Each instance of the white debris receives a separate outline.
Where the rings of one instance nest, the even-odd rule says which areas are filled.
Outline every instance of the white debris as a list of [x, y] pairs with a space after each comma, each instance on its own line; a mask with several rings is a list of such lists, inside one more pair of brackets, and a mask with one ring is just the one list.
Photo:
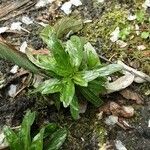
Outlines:
[[[21, 44], [20, 49], [20, 51], [24, 53], [25, 53], [27, 46], [27, 42], [25, 41]], [[19, 66], [15, 65], [14, 65], [10, 71], [10, 73], [14, 74], [17, 73], [17, 72], [19, 68]]]
[[[135, 77], [134, 82], [136, 78], [140, 79], [139, 78], [144, 81], [146, 81], [150, 82], [150, 76], [142, 72], [128, 66], [121, 61], [119, 59], [117, 63], [120, 65], [122, 65], [122, 67], [126, 70], [130, 72], [133, 72], [131, 73], [135, 75]], [[143, 79], [144, 79], [145, 80], [143, 80]]]
[[36, 3], [35, 7], [38, 8], [44, 7], [48, 4], [52, 3], [54, 0], [40, 0]]
[[42, 26], [42, 27], [46, 27], [48, 24], [41, 22], [35, 22], [38, 24]]
[[139, 83], [143, 83], [147, 81], [137, 76], [134, 78], [134, 82]]
[[22, 23], [20, 22], [13, 22], [11, 25], [10, 30], [16, 30], [21, 31], [22, 27], [21, 28]]
[[100, 121], [103, 117], [103, 111], [101, 111], [101, 112], [97, 114], [98, 121], [99, 119]]
[[10, 73], [14, 74], [17, 73], [17, 72], [19, 68], [19, 66], [15, 65], [14, 65], [10, 71]]
[[136, 15], [132, 15], [130, 14], [127, 19], [130, 21], [132, 21], [136, 19], [137, 18]]
[[8, 94], [10, 97], [14, 97], [16, 93], [17, 89], [17, 85], [12, 84], [11, 83], [10, 88], [8, 92]]
[[32, 21], [28, 16], [23, 16], [22, 18], [22, 22], [27, 25], [29, 25], [33, 23], [33, 19]]
[[122, 143], [120, 140], [116, 140], [115, 145], [117, 150], [127, 150], [127, 149]]
[[86, 20], [82, 23], [91, 23], [93, 21], [89, 19], [90, 20]]
[[72, 3], [69, 1], [70, 2], [66, 2], [61, 6], [61, 10], [64, 11], [65, 14], [69, 15], [71, 13], [71, 9]]
[[81, 4], [83, 3], [79, 0], [70, 0], [71, 4], [77, 6], [83, 5]]
[[10, 28], [7, 27], [0, 27], [0, 34], [5, 32]]
[[111, 34], [111, 38], [109, 39], [113, 42], [116, 42], [118, 40], [120, 31], [119, 27], [117, 27]]
[[136, 34], [139, 35], [140, 33], [138, 24], [135, 25]]
[[140, 45], [136, 47], [138, 48], [136, 49], [141, 50], [145, 50], [147, 48], [143, 45]]
[[66, 2], [62, 5], [60, 9], [63, 11], [65, 11], [63, 12], [68, 15], [73, 11], [71, 9], [72, 5], [77, 6], [83, 5], [81, 4], [83, 3], [79, 0], [71, 0], [67, 2]]
[[148, 122], [148, 127], [150, 127], [150, 119]]
[[126, 114], [130, 117], [131, 115], [131, 118], [134, 114], [134, 108], [131, 106], [123, 106], [122, 108]]
[[117, 42], [116, 43], [121, 47], [119, 48], [123, 48], [127, 46], [127, 43], [121, 40], [117, 40]]
[[104, 3], [105, 0], [97, 0], [98, 3]]
[[108, 83], [110, 82], [108, 82], [106, 85], [107, 93], [111, 93], [122, 90], [123, 89], [124, 89], [133, 83], [135, 76], [132, 74], [126, 71], [124, 73], [125, 75], [119, 78], [113, 82]]
[[25, 53], [27, 46], [27, 42], [25, 41], [21, 44], [20, 49], [20, 51], [24, 53]]
[[148, 9], [146, 8], [150, 7], [150, 0], [145, 0], [145, 1], [142, 5], [143, 8]]
[[118, 121], [118, 117], [113, 115], [110, 116], [105, 119], [105, 123], [108, 125], [115, 125]]
[[87, 108], [87, 103], [86, 102], [84, 103], [80, 103], [79, 108], [79, 113], [82, 114], [86, 112]]
[[3, 142], [5, 137], [4, 133], [1, 133], [0, 136], [0, 146]]
[[3, 132], [1, 133], [0, 134], [0, 149], [4, 149], [9, 146], [8, 145], [8, 144], [5, 138], [5, 136]]

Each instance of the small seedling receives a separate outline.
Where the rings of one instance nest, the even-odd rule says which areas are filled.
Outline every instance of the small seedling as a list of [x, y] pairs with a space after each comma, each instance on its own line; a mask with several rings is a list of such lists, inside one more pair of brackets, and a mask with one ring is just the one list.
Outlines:
[[98, 56], [93, 46], [89, 42], [85, 43], [82, 39], [77, 36], [71, 36], [70, 40], [66, 42], [62, 43], [57, 37], [52, 27], [48, 26], [40, 33], [41, 37], [48, 47], [49, 51], [49, 55], [34, 55], [28, 50], [27, 55], [31, 62], [42, 69], [44, 69], [49, 74], [51, 78], [45, 81], [36, 88], [35, 92], [40, 92], [47, 95], [49, 94], [58, 93], [60, 96], [60, 100], [65, 108], [69, 106], [72, 115], [74, 119], [77, 119], [79, 115], [79, 108], [78, 99], [76, 93], [80, 93], [88, 100], [96, 106], [100, 106], [102, 102], [100, 98], [99, 99], [99, 94], [105, 90], [106, 77], [111, 74], [121, 69], [120, 65], [114, 64], [104, 66], [101, 64]]
[[56, 93], [60, 98], [59, 104], [62, 101], [64, 108], [69, 107], [73, 118], [76, 119], [79, 117], [79, 105], [78, 98], [80, 101], [80, 96], [81, 94], [89, 101], [93, 104], [98, 107], [102, 104], [102, 100], [100, 99], [99, 94], [105, 92], [105, 85], [107, 76], [122, 69], [120, 65], [115, 64], [105, 65], [101, 64], [98, 56], [93, 46], [88, 42], [77, 36], [71, 36], [69, 41], [63, 42], [56, 37], [60, 37], [56, 34], [57, 32], [50, 26], [46, 26], [43, 30], [40, 35], [43, 40], [47, 45], [48, 49], [49, 49], [48, 54], [41, 54], [33, 55], [29, 49], [27, 52], [27, 56], [18, 51], [16, 51], [6, 44], [1, 42], [0, 45], [0, 57], [8, 60], [13, 62], [22, 67], [29, 70], [34, 73], [37, 73], [45, 77], [45, 80], [38, 86], [34, 92], [40, 92], [45, 95], [48, 95]]
[[49, 124], [41, 128], [39, 132], [33, 137], [32, 138], [31, 131], [31, 127], [35, 119], [35, 112], [28, 111], [24, 117], [23, 122], [22, 120], [21, 128], [17, 131], [13, 131], [10, 127], [6, 126], [4, 128], [4, 133], [7, 141], [9, 145], [10, 150], [44, 150], [55, 150], [59, 149], [61, 145], [62, 145], [66, 138], [67, 133], [66, 129], [60, 129], [56, 124], [52, 123]]

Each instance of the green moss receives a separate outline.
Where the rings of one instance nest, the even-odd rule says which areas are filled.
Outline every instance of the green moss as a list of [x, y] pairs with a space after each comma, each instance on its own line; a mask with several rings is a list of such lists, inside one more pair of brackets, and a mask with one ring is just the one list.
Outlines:
[[111, 46], [110, 39], [109, 41], [110, 35], [115, 29], [117, 27], [121, 25], [121, 26], [125, 24], [125, 22], [127, 15], [127, 11], [123, 9], [120, 8], [120, 6], [116, 6], [113, 11], [109, 8], [102, 17], [95, 20], [94, 22], [87, 26], [83, 29], [83, 34], [88, 38], [86, 39], [94, 43], [96, 42], [98, 38], [101, 38], [103, 45], [103, 50], [109, 50], [109, 49]]
[[96, 128], [97, 134], [99, 138], [98, 141], [99, 141], [98, 146], [101, 147], [106, 143], [106, 139], [107, 131], [105, 127], [104, 128], [104, 124], [100, 123], [96, 126]]
[[[150, 26], [149, 21], [149, 17], [147, 13], [143, 10], [142, 9], [142, 3], [140, 0], [139, 2], [135, 1], [136, 5], [135, 5], [133, 10], [134, 14], [138, 14], [138, 19], [137, 19], [133, 21], [129, 21], [127, 18], [130, 13], [129, 10], [126, 5], [121, 5], [117, 3], [112, 3], [112, 6], [109, 2], [110, 7], [107, 6], [107, 7], [104, 14], [90, 24], [89, 24], [83, 29], [82, 33], [87, 39], [89, 41], [93, 44], [97, 46], [101, 50], [100, 52], [104, 54], [107, 58], [111, 58], [113, 55], [113, 59], [118, 59], [118, 58], [124, 61], [128, 60], [130, 62], [134, 61], [135, 62], [140, 63], [140, 68], [138, 68], [138, 69], [143, 71], [148, 74], [150, 74], [149, 58], [149, 49], [150, 45], [149, 40], [150, 37], [146, 39], [141, 38], [141, 34], [145, 31], [149, 31]], [[117, 28], [115, 27], [119, 27], [120, 31], [120, 40], [122, 40], [128, 44], [129, 45], [121, 49], [117, 44], [110, 41], [111, 33]], [[147, 48], [144, 51], [136, 49], [138, 45], [143, 45]], [[140, 35], [136, 35], [135, 25], [137, 25], [138, 23]], [[128, 29], [128, 32], [126, 32], [126, 29]]]

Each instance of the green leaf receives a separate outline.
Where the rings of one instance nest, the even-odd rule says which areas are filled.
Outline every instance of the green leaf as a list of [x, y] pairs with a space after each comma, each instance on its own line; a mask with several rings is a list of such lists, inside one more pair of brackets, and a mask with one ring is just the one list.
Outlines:
[[26, 150], [30, 147], [31, 143], [31, 138], [30, 133], [31, 127], [35, 119], [35, 112], [28, 111], [24, 117], [22, 124], [21, 123], [20, 137], [22, 145], [22, 149], [25, 149]]
[[68, 75], [68, 73], [67, 69], [64, 69], [60, 67], [57, 63], [55, 59], [52, 55], [48, 54], [49, 55], [42, 55], [40, 54], [36, 56], [33, 56], [30, 49], [28, 49], [26, 54], [27, 54], [28, 57], [31, 62], [34, 63], [34, 64], [42, 69], [46, 70], [48, 72], [44, 72], [47, 74], [53, 77], [62, 76]]
[[33, 56], [32, 51], [31, 53], [32, 50], [31, 49], [27, 49], [26, 53], [28, 58], [29, 58], [29, 60], [37, 66], [41, 68], [47, 70], [49, 70], [53, 71], [53, 69], [56, 64], [56, 62], [54, 58], [50, 55], [41, 55]]
[[21, 67], [23, 67], [23, 68], [28, 70], [34, 73], [40, 73], [40, 69], [37, 67], [31, 62], [30, 61], [26, 56], [25, 54], [21, 52], [16, 50], [13, 46], [8, 45], [8, 44], [1, 41], [0, 42], [0, 58], [5, 59], [14, 63], [15, 64], [16, 64]]
[[90, 82], [89, 82], [88, 86], [88, 90], [89, 88], [91, 92], [92, 91], [94, 93], [96, 94], [94, 95], [99, 95], [100, 93], [104, 93], [106, 90], [105, 86], [106, 84], [106, 80], [107, 82], [106, 78], [102, 77], [98, 77], [98, 78]]
[[142, 32], [141, 34], [141, 38], [146, 39], [149, 37], [150, 33], [148, 32]]
[[53, 27], [48, 26], [44, 28], [41, 34], [40, 34], [43, 40], [47, 45], [51, 51], [57, 63], [57, 66], [69, 74], [72, 73], [72, 70], [69, 59], [69, 56], [65, 51], [64, 47], [63, 47], [61, 42], [57, 39], [55, 33], [52, 28]]
[[141, 10], [140, 10], [136, 13], [136, 17], [137, 21], [141, 23], [144, 22], [145, 18], [145, 11]]
[[75, 92], [75, 88], [74, 84], [71, 79], [67, 79], [63, 81], [63, 86], [60, 97], [60, 101], [63, 102], [63, 106], [66, 107], [68, 107], [70, 104], [74, 96]]
[[70, 57], [70, 62], [73, 67], [76, 68], [77, 71], [82, 61], [83, 55], [83, 44], [81, 40], [78, 36], [72, 36], [66, 43], [66, 50], [68, 53]]
[[83, 25], [82, 19], [77, 19], [74, 17], [65, 17], [60, 20], [54, 25], [54, 29], [56, 33], [57, 38], [61, 38], [63, 35], [67, 34], [71, 31], [73, 33], [77, 32], [82, 29]]
[[45, 128], [43, 127], [40, 131], [33, 139], [31, 145], [30, 150], [43, 150], [43, 140]]
[[93, 46], [89, 43], [89, 42], [85, 44], [84, 47], [84, 48], [86, 55], [87, 59], [86, 57], [87, 61], [87, 64], [89, 69], [92, 69], [96, 67], [100, 66], [100, 61], [98, 56]]
[[40, 85], [39, 86], [39, 87], [35, 88], [37, 89], [33, 91], [35, 92], [41, 92], [43, 94], [50, 94], [58, 92], [60, 92], [62, 87], [61, 82], [60, 80], [56, 79], [48, 79], [50, 80], [46, 80]]
[[127, 36], [131, 33], [131, 29], [130, 26], [124, 28], [120, 31], [119, 36], [119, 38], [120, 36], [122, 40], [126, 40]]
[[46, 144], [44, 149], [47, 150], [57, 150], [61, 147], [65, 140], [67, 135], [67, 130], [65, 129], [58, 129], [57, 131], [52, 134], [50, 140], [49, 138], [49, 143]]
[[45, 127], [44, 138], [46, 138], [50, 135], [54, 133], [58, 127], [55, 123], [48, 123]]
[[75, 84], [86, 87], [88, 86], [88, 82], [84, 79], [82, 74], [79, 72], [80, 73], [76, 73], [73, 77], [74, 81]]
[[61, 104], [60, 97], [60, 93], [56, 93], [52, 95], [52, 97], [54, 100], [54, 104], [59, 112]]
[[4, 132], [4, 134], [9, 145], [10, 150], [21, 150], [22, 148], [22, 146], [19, 140], [19, 138], [15, 132], [9, 127], [8, 126], [4, 126], [3, 130]]
[[122, 66], [117, 64], [109, 64], [111, 65], [107, 65], [107, 66], [96, 69], [85, 71], [78, 72], [79, 76], [80, 76], [87, 82], [89, 82], [99, 77], [104, 77], [109, 75], [113, 73], [121, 70], [122, 68]]
[[75, 120], [79, 118], [79, 107], [78, 100], [76, 96], [74, 96], [73, 99], [70, 104], [70, 111], [72, 116]]
[[81, 90], [80, 91], [82, 94], [86, 99], [87, 100], [93, 104], [94, 106], [99, 107], [101, 105], [102, 105], [103, 102], [102, 101], [99, 97], [100, 96], [96, 94], [98, 93], [95, 93], [88, 88], [83, 87], [79, 89]]
[[91, 70], [87, 71], [82, 71], [81, 73], [80, 71], [81, 75], [86, 82], [89, 82], [97, 78], [98, 76], [99, 78], [99, 72], [96, 70]]
[[110, 75], [114, 73], [122, 70], [123, 68], [121, 65], [117, 64], [110, 64], [104, 67], [99, 68], [101, 69], [97, 69], [97, 72], [99, 72], [99, 76], [101, 77], [105, 77]]

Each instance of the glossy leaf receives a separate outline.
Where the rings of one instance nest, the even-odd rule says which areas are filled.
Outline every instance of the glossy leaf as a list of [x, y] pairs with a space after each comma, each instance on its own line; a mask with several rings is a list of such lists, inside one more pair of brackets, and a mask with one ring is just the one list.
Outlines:
[[83, 78], [84, 79], [88, 82], [89, 82], [99, 77], [104, 77], [112, 74], [113, 73], [114, 73], [121, 70], [122, 68], [122, 66], [117, 64], [112, 64], [108, 65], [104, 67], [98, 68], [100, 69], [96, 69], [85, 71], [81, 71], [80, 74]]
[[76, 73], [73, 77], [74, 81], [75, 84], [86, 87], [88, 86], [88, 82], [84, 79], [82, 74], [79, 72], [80, 73]]
[[94, 70], [83, 71], [79, 72], [80, 76], [82, 76], [85, 81], [88, 82], [89, 82], [97, 78], [98, 76], [99, 78], [99, 73], [96, 69]]
[[33, 138], [31, 145], [30, 150], [43, 150], [43, 141], [45, 128], [42, 128], [38, 134]]
[[74, 96], [73, 99], [70, 104], [70, 111], [72, 116], [75, 120], [79, 118], [79, 105], [78, 100], [76, 96]]
[[82, 29], [83, 25], [83, 23], [81, 19], [77, 19], [74, 17], [65, 17], [63, 18], [57, 22], [56, 23], [54, 26], [54, 29], [56, 33], [57, 38], [61, 38], [63, 35], [67, 34], [71, 31], [73, 33], [77, 32]]
[[57, 77], [57, 75], [60, 76], [64, 76], [68, 75], [68, 71], [66, 67], [66, 69], [64, 69], [58, 65], [55, 59], [52, 55], [48, 54], [50, 55], [42, 55], [40, 54], [36, 56], [33, 56], [30, 49], [27, 50], [27, 55], [30, 61], [40, 68], [45, 70], [49, 72], [45, 72], [49, 75], [53, 77]]
[[81, 40], [78, 36], [72, 36], [66, 43], [66, 50], [68, 53], [70, 57], [70, 62], [73, 67], [74, 67], [77, 71], [82, 61], [83, 55], [83, 44]]
[[96, 67], [100, 66], [100, 61], [98, 56], [97, 53], [92, 45], [88, 42], [88, 43], [85, 44], [84, 47], [85, 52], [86, 56], [87, 62], [86, 62], [89, 69], [92, 69]]
[[122, 70], [122, 66], [117, 64], [109, 64], [109, 65], [102, 67], [99, 69], [97, 69], [97, 72], [99, 72], [99, 76], [101, 77], [105, 77], [110, 75], [118, 71], [121, 71]]
[[15, 132], [9, 127], [8, 126], [4, 126], [3, 130], [4, 132], [4, 134], [9, 145], [10, 150], [21, 150], [22, 148], [21, 144], [20, 143], [19, 138]]
[[70, 104], [74, 96], [75, 92], [75, 88], [74, 84], [71, 79], [67, 79], [63, 81], [63, 86], [60, 97], [61, 102], [63, 102], [63, 106], [66, 107], [68, 107]]
[[107, 78], [100, 77], [96, 79], [90, 82], [89, 81], [88, 88], [88, 89], [94, 93], [96, 94], [94, 95], [99, 95], [100, 93], [104, 93], [106, 90], [105, 85], [107, 80], [105, 79]]
[[93, 104], [94, 106], [99, 107], [101, 105], [102, 105], [103, 102], [102, 101], [99, 97], [100, 96], [96, 94], [98, 93], [95, 93], [88, 88], [83, 87], [79, 89], [81, 90], [80, 91], [82, 94], [86, 99], [87, 100]]
[[0, 58], [5, 59], [12, 62], [17, 65], [34, 73], [40, 73], [40, 69], [31, 62], [30, 61], [26, 56], [25, 54], [17, 50], [12, 46], [8, 44], [1, 41], [0, 42]]
[[61, 82], [60, 80], [56, 79], [48, 79], [50, 80], [45, 80], [40, 86], [39, 84], [39, 88], [38, 86], [34, 92], [41, 92], [43, 94], [50, 94], [58, 92], [60, 92], [62, 87]]
[[28, 111], [24, 117], [23, 121], [21, 125], [20, 136], [23, 150], [24, 149], [28, 149], [30, 147], [31, 143], [31, 138], [30, 134], [31, 130], [31, 127], [35, 119], [35, 112]]
[[67, 130], [65, 129], [58, 129], [57, 131], [52, 134], [50, 140], [49, 138], [49, 143], [46, 144], [44, 149], [47, 150], [57, 150], [61, 147], [65, 140], [67, 135]]
[[[52, 72], [55, 65], [56, 65], [56, 61], [55, 60], [52, 56], [48, 55], [39, 55], [35, 57], [35, 55], [34, 57], [31, 51], [33, 50], [29, 49], [28, 49], [26, 53], [30, 61], [36, 65], [37, 66], [41, 68], [47, 70], [51, 70]], [[39, 59], [37, 59], [38, 56]]]
[[43, 40], [47, 45], [52, 53], [52, 54], [54, 57], [56, 61], [58, 66], [64, 70], [68, 72], [69, 75], [72, 70], [71, 69], [71, 68], [69, 60], [69, 55], [66, 53], [64, 48], [62, 44], [57, 38], [53, 30], [50, 26], [48, 26], [44, 28], [41, 34], [41, 36]]
[[44, 128], [45, 128], [44, 137], [45, 138], [46, 138], [55, 132], [58, 127], [55, 123], [51, 123], [47, 124]]

